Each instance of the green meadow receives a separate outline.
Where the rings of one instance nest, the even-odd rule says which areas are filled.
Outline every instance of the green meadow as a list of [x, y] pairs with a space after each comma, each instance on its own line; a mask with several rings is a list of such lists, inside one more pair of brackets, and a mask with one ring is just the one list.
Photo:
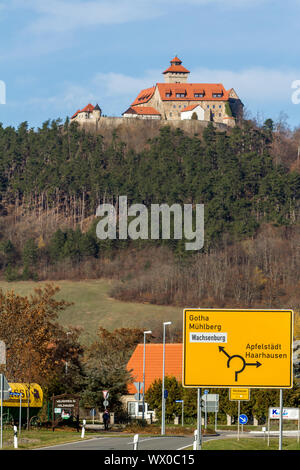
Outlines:
[[[82, 328], [81, 339], [83, 343], [89, 342], [93, 340], [99, 327], [101, 326], [111, 331], [117, 328], [127, 327], [147, 329], [151, 329], [160, 328], [163, 321], [172, 321], [174, 327], [180, 327], [182, 324], [182, 309], [178, 307], [151, 305], [147, 303], [124, 302], [111, 298], [109, 293], [113, 285], [112, 281], [100, 279], [102, 280], [72, 281], [55, 281], [50, 283], [59, 287], [60, 291], [57, 295], [57, 299], [63, 299], [74, 304], [60, 314], [59, 321], [66, 329], [70, 326]], [[17, 294], [27, 296], [33, 293], [35, 288], [44, 286], [47, 282], [36, 282], [30, 281], [10, 282], [0, 281], [0, 287], [3, 291], [12, 290]]]

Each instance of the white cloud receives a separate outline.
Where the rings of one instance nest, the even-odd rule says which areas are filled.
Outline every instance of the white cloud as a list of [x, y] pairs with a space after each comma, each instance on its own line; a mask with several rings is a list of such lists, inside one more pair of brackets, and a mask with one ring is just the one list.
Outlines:
[[271, 1], [269, 0], [227, 0], [225, 3], [224, 0], [112, 0], [13, 0], [5, 0], [7, 8], [16, 9], [26, 9], [36, 13], [36, 18], [31, 20], [28, 26], [28, 30], [36, 33], [59, 32], [89, 28], [97, 25], [118, 24], [136, 21], [137, 20], [143, 21], [162, 16], [168, 15], [171, 7], [172, 8], [190, 5], [198, 7], [210, 5], [214, 3], [223, 8], [235, 8], [247, 6], [253, 7]]
[[291, 85], [294, 80], [300, 79], [300, 70], [279, 70], [270, 68], [256, 67], [251, 67], [242, 70], [236, 71], [216, 69], [216, 70], [201, 68], [194, 70], [190, 78], [190, 82], [207, 82], [222, 83], [227, 88], [234, 88], [243, 101], [254, 101], [268, 102], [279, 103], [290, 102], [291, 98]]

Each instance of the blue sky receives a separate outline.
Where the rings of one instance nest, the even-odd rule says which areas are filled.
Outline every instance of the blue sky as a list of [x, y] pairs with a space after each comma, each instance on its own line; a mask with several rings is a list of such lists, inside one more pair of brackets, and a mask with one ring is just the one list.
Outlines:
[[178, 55], [190, 72], [190, 82], [222, 82], [226, 88], [235, 88], [245, 105], [248, 114], [262, 121], [269, 117], [277, 121], [285, 117], [291, 127], [300, 127], [300, 105], [292, 102], [292, 83], [300, 78], [300, 0], [16, 0], [0, 0], [0, 81], [6, 84], [6, 104], [0, 104], [0, 121], [5, 125], [17, 126], [24, 121], [28, 121], [30, 127], [40, 126], [48, 119], [65, 118], [89, 103], [100, 105], [104, 114], [111, 116], [120, 116], [128, 107], [142, 88], [146, 88], [164, 80], [161, 74], [168, 66], [174, 55]]

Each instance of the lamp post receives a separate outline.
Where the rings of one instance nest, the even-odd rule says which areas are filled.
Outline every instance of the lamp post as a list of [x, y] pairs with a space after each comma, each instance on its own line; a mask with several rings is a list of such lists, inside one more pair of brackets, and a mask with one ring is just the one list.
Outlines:
[[172, 324], [172, 322], [164, 322], [163, 325], [163, 364], [162, 383], [162, 418], [161, 431], [161, 435], [165, 435], [165, 399], [166, 401], [165, 394], [165, 327]]
[[[66, 359], [65, 364], [65, 373], [67, 376], [68, 370], [68, 363]], [[67, 332], [66, 333], [68, 339], [68, 335], [72, 333], [69, 331]]]
[[144, 341], [143, 358], [143, 394], [142, 411], [142, 418], [144, 421], [145, 407], [145, 353], [146, 335], [148, 334], [152, 334], [152, 331], [148, 330], [149, 331], [144, 331]]

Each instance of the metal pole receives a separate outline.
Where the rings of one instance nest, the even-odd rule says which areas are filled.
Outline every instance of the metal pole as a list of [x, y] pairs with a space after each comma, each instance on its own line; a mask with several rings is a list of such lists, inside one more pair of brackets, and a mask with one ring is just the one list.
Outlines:
[[4, 387], [3, 374], [0, 374], [1, 380], [1, 415], [0, 419], [1, 423], [1, 430], [0, 445], [1, 450], [3, 447], [3, 389]]
[[165, 435], [165, 407], [166, 403], [165, 392], [165, 335], [165, 328], [166, 326], [171, 324], [171, 322], [164, 322], [163, 325], [163, 362], [162, 381], [162, 416], [161, 431], [161, 435]]
[[184, 425], [184, 402], [182, 399], [182, 428]]
[[21, 435], [21, 430], [22, 414], [22, 394], [20, 391], [20, 402], [19, 417], [19, 435]]
[[150, 334], [153, 332], [149, 330], [150, 331], [144, 331], [144, 342], [143, 359], [143, 392], [142, 409], [142, 418], [144, 421], [145, 409], [145, 348], [146, 338], [146, 334]]
[[201, 394], [201, 388], [198, 388], [197, 391], [197, 446], [197, 450], [201, 450], [202, 444], [202, 415]]
[[161, 435], [165, 435], [165, 395], [164, 397], [165, 391], [165, 324], [163, 324], [163, 363], [162, 382], [162, 416], [161, 431]]
[[144, 420], [145, 401], [145, 338], [146, 336], [144, 331], [144, 337], [143, 354], [143, 392], [142, 409], [142, 419]]
[[283, 391], [284, 390], [280, 389], [280, 411], [279, 428], [279, 450], [282, 450], [282, 443], [283, 425], [282, 427], [283, 421]]
[[240, 400], [238, 400], [238, 439], [239, 441], [239, 436], [240, 424], [239, 426], [240, 418]]
[[298, 445], [299, 443], [299, 438], [300, 422], [300, 410], [298, 407], [298, 427], [297, 440]]
[[205, 394], [205, 430], [207, 427], [207, 394]]

